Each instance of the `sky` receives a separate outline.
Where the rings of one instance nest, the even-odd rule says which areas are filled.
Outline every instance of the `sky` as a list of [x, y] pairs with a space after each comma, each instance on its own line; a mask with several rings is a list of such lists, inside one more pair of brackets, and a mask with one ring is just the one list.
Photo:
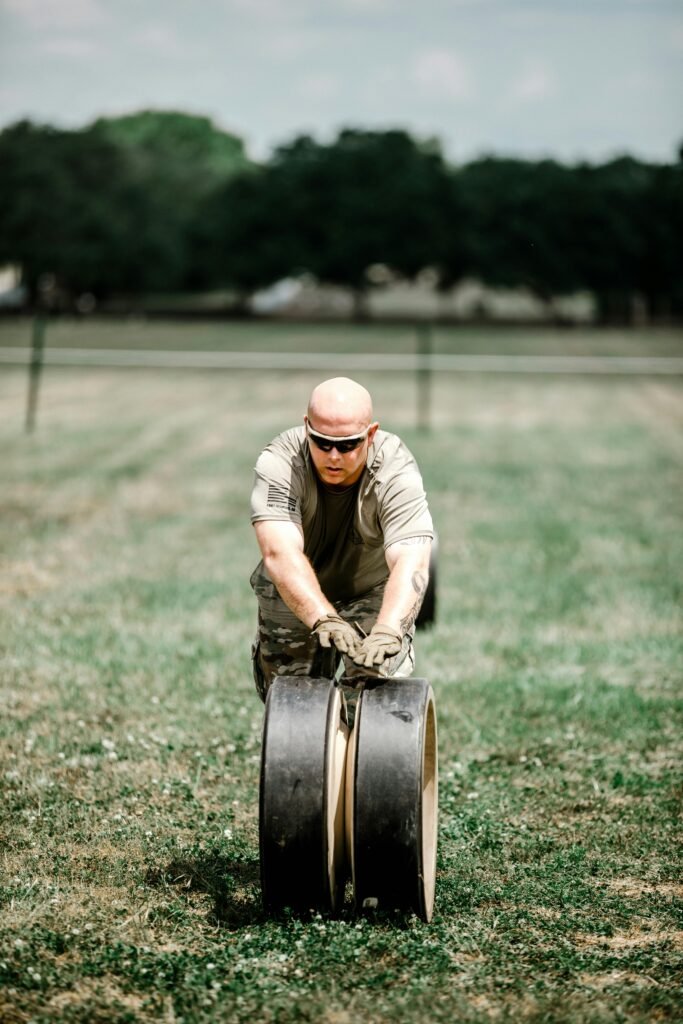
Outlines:
[[173, 109], [210, 116], [219, 127], [241, 136], [252, 159], [266, 159], [274, 147], [305, 133], [327, 143], [344, 127], [378, 129], [405, 128], [418, 138], [438, 138], [448, 159], [458, 164], [484, 154], [599, 162], [624, 152], [652, 161], [673, 161], [683, 140], [683, 0], [379, 0], [0, 0], [0, 128], [23, 118], [64, 127], [80, 127], [102, 115], [117, 115], [145, 109]]

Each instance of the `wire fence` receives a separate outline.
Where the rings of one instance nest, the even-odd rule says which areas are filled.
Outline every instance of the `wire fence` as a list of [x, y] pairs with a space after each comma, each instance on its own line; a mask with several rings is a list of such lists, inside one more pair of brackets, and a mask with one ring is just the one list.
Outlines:
[[261, 351], [257, 350], [225, 351], [185, 349], [51, 347], [45, 344], [46, 318], [40, 315], [34, 318], [31, 347], [0, 346], [0, 363], [27, 367], [29, 372], [25, 427], [28, 434], [34, 430], [36, 420], [41, 378], [44, 367], [61, 367], [114, 369], [119, 368], [200, 371], [321, 371], [331, 373], [395, 372], [412, 374], [416, 383], [418, 428], [428, 430], [431, 421], [433, 375], [444, 373], [554, 375], [683, 376], [683, 357], [669, 356], [488, 354], [462, 354], [433, 352], [432, 331], [427, 326], [416, 330], [416, 349], [412, 352], [385, 352]]

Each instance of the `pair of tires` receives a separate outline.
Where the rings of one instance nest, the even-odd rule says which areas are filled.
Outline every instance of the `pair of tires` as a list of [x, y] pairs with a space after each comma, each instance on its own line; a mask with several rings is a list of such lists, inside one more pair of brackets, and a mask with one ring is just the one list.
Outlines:
[[354, 727], [350, 734], [341, 717], [341, 692], [334, 681], [303, 676], [280, 677], [273, 681], [266, 703], [261, 760], [259, 824], [262, 893], [265, 907], [270, 913], [288, 907], [298, 910], [315, 909], [335, 913], [342, 909], [347, 879], [351, 877], [355, 908], [412, 911], [428, 922], [434, 905], [438, 791], [436, 710], [432, 688], [425, 679], [366, 680], [358, 702]]

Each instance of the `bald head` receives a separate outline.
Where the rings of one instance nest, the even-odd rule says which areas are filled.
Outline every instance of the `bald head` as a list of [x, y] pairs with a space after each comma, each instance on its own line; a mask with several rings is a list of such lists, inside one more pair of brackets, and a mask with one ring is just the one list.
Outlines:
[[313, 391], [310, 397], [307, 413], [308, 419], [313, 429], [331, 436], [346, 436], [363, 431], [372, 421], [373, 413], [372, 400], [368, 391], [361, 385], [351, 379], [344, 377], [336, 377], [321, 383]]

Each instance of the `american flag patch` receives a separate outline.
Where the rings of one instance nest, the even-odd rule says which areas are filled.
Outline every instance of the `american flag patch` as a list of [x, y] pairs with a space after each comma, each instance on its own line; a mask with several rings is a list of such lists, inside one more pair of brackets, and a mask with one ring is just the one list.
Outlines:
[[267, 507], [279, 509], [293, 513], [296, 511], [297, 501], [296, 497], [282, 487], [274, 484], [269, 484], [267, 495]]

